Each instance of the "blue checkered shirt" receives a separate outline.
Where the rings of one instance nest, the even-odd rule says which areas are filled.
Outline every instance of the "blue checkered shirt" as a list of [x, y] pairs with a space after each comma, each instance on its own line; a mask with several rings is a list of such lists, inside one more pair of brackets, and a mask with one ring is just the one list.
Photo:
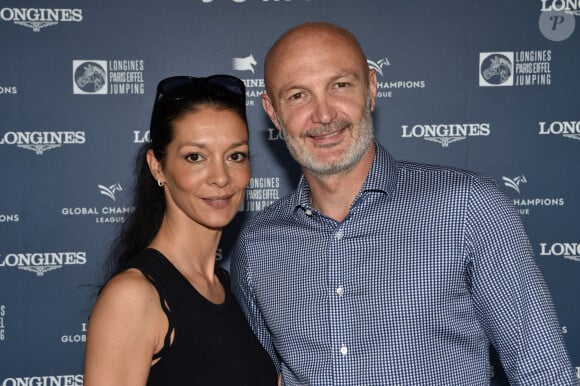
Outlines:
[[491, 179], [467, 171], [397, 161], [378, 143], [377, 153], [366, 182], [352, 204], [348, 215], [341, 223], [325, 217], [310, 205], [308, 184], [303, 176], [296, 190], [256, 215], [242, 232], [233, 253], [231, 267], [234, 291], [254, 331], [275, 360], [279, 360], [285, 385], [485, 385], [490, 383], [489, 346], [494, 345], [511, 384], [540, 385], [577, 385], [548, 289], [534, 260], [533, 252], [518, 215], [508, 199]]

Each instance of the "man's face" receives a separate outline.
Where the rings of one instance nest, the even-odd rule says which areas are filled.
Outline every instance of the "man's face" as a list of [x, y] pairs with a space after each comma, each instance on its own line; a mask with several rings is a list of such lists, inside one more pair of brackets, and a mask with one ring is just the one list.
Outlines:
[[292, 40], [276, 54], [272, 61], [273, 70], [269, 72], [268, 86], [269, 94], [263, 98], [264, 107], [275, 124], [283, 133], [290, 152], [303, 168], [317, 175], [331, 175], [351, 170], [360, 160], [372, 143], [373, 135], [371, 112], [374, 106], [374, 99], [376, 91], [374, 72], [369, 72], [366, 62], [357, 49], [353, 48], [351, 43], [339, 35], [321, 34], [313, 37]]
[[[357, 122], [353, 122], [346, 119], [327, 125], [320, 125], [309, 130], [297, 137], [289, 133], [282, 121], [278, 120], [279, 127], [283, 134], [288, 148], [291, 154], [303, 168], [316, 175], [321, 176], [339, 174], [353, 169], [358, 163], [374, 140], [373, 127], [373, 122], [371, 114], [369, 96], [361, 119]], [[320, 152], [316, 152], [317, 148], [331, 147], [340, 145], [340, 140], [345, 150], [334, 157], [319, 157]], [[314, 150], [309, 149], [304, 138], [314, 137], [313, 142], [320, 145], [314, 145]], [[329, 140], [326, 145], [315, 137], [328, 138], [335, 136], [336, 140]], [[341, 136], [333, 133], [343, 131], [348, 135], [343, 136], [347, 139], [342, 141]]]

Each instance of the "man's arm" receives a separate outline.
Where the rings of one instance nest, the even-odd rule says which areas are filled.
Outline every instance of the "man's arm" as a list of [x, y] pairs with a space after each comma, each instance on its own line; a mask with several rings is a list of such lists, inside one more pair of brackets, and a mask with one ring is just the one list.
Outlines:
[[476, 177], [472, 186], [466, 221], [466, 243], [470, 259], [473, 300], [481, 323], [498, 353], [511, 384], [542, 385], [578, 385], [565, 345], [560, 326], [548, 288], [536, 263], [533, 251], [518, 213], [510, 201], [490, 179]]

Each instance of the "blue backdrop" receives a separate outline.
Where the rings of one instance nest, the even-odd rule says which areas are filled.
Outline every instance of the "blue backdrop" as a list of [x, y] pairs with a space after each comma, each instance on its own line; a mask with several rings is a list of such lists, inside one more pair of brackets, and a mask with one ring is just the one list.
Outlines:
[[[148, 138], [148, 123], [157, 81], [167, 76], [230, 73], [243, 79], [247, 85], [253, 176], [242, 211], [224, 236], [220, 262], [228, 267], [228, 251], [237, 229], [246, 219], [295, 187], [298, 169], [288, 157], [284, 142], [262, 111], [259, 96], [263, 89], [263, 61], [267, 48], [286, 28], [305, 21], [320, 20], [337, 23], [353, 31], [360, 39], [371, 67], [378, 71], [379, 95], [375, 117], [377, 138], [398, 158], [478, 170], [497, 179], [520, 211], [541, 268], [552, 292], [566, 341], [580, 378], [580, 309], [576, 295], [580, 292], [580, 177], [580, 120], [579, 97], [580, 31], [576, 31], [580, 2], [563, 0], [493, 1], [295, 0], [224, 0], [124, 1], [4, 0], [0, 5], [0, 205], [0, 385], [81, 385], [86, 326], [108, 246], [117, 227], [131, 211], [132, 168], [135, 152]], [[497, 364], [490, 375], [492, 384], [506, 383]]]

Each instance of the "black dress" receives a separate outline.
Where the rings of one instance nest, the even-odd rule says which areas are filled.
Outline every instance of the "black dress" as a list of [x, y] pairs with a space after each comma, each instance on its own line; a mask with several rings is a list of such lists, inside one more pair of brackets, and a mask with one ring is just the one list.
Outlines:
[[[154, 357], [160, 360], [151, 367], [147, 386], [188, 386], [199, 385], [218, 386], [245, 385], [249, 386], [276, 385], [277, 377], [273, 362], [252, 332], [243, 314], [230, 289], [229, 274], [223, 269], [216, 266], [216, 272], [225, 291], [225, 303], [218, 305], [212, 303], [199, 294], [195, 289], [161, 253], [152, 249], [146, 249], [130, 261], [126, 268], [138, 268], [158, 291], [163, 309], [168, 316], [169, 328], [164, 347]], [[173, 342], [170, 341], [171, 330], [175, 330]]]

